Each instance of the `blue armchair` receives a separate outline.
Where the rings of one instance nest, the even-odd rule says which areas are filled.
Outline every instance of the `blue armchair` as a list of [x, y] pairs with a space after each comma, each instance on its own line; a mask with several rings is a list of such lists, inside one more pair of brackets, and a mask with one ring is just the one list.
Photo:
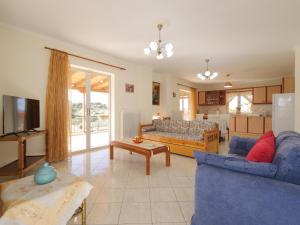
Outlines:
[[198, 152], [195, 151], [194, 155], [197, 161], [197, 165], [195, 189], [195, 212], [192, 218], [192, 225], [300, 225], [300, 134], [293, 132], [281, 132], [276, 139], [276, 153], [272, 163], [259, 163], [246, 161], [244, 158], [255, 142], [254, 139], [234, 137], [231, 139], [229, 157], [222, 156]]

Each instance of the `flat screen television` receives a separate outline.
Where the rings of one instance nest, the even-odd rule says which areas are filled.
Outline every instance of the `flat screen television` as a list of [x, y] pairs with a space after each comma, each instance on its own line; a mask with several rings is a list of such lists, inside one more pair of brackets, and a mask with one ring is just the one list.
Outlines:
[[31, 99], [20, 97], [13, 96], [3, 95], [3, 134], [17, 133], [27, 131], [33, 130], [40, 127], [40, 111], [39, 100]]

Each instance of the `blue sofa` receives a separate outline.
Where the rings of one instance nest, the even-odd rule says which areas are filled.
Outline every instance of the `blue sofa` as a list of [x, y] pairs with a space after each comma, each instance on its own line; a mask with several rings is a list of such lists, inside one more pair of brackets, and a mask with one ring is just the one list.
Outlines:
[[276, 139], [276, 153], [272, 163], [259, 163], [246, 161], [244, 158], [255, 143], [254, 139], [236, 137], [232, 137], [230, 144], [230, 157], [198, 152], [195, 151], [194, 155], [197, 161], [197, 165], [195, 189], [195, 210], [192, 220], [192, 225], [300, 225], [300, 134], [290, 131], [280, 133]]

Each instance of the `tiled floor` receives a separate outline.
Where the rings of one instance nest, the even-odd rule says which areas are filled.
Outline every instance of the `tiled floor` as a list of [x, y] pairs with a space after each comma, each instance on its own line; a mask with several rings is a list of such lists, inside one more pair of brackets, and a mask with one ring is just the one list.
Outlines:
[[[195, 159], [171, 154], [171, 167], [165, 167], [165, 155], [161, 154], [154, 156], [151, 160], [151, 176], [145, 176], [145, 159], [140, 155], [135, 154], [131, 155], [126, 151], [117, 149], [113, 161], [109, 160], [108, 150], [104, 150], [90, 153], [91, 154], [73, 156], [68, 163], [62, 163], [56, 166], [68, 169], [72, 168], [71, 172], [81, 176], [94, 185], [94, 189], [88, 199], [88, 224], [124, 224], [183, 225], [189, 225], [194, 209], [194, 180], [196, 165]], [[220, 145], [220, 154], [227, 154], [228, 141]], [[68, 224], [76, 224], [80, 223], [80, 217], [76, 217]]]
[[[87, 220], [88, 224], [170, 224], [174, 225], [189, 224], [193, 212], [194, 198], [194, 179], [196, 163], [194, 159], [189, 158], [176, 155], [171, 155], [171, 167], [165, 167], [165, 155], [161, 154], [154, 156], [151, 160], [151, 176], [145, 176], [145, 160], [143, 156], [135, 154], [130, 155], [127, 151], [116, 149], [115, 154], [115, 159], [112, 161], [109, 160], [108, 150], [105, 149], [87, 154], [82, 154], [71, 157], [69, 161], [60, 163], [53, 165], [59, 170], [68, 170], [73, 173], [80, 176], [91, 183], [94, 187], [91, 194], [87, 199], [88, 209], [88, 213]], [[80, 224], [80, 215], [69, 222], [69, 224]]]
[[[142, 155], [132, 154], [127, 151], [115, 149], [115, 158], [112, 162], [109, 158], [108, 148], [88, 153], [77, 154], [72, 156], [68, 160], [54, 164], [58, 171], [67, 171], [81, 177], [85, 180], [91, 183], [94, 187], [87, 200], [87, 221], [88, 225], [112, 224], [129, 224], [176, 225], [189, 225], [194, 209], [194, 180], [196, 164], [195, 159], [172, 154], [171, 157], [171, 167], [165, 167], [165, 155], [161, 154], [154, 156], [151, 160], [151, 176], [145, 176], [145, 159]], [[81, 217], [76, 215], [67, 225], [81, 224]], [[220, 154], [226, 154], [228, 143], [226, 142], [220, 146]]]

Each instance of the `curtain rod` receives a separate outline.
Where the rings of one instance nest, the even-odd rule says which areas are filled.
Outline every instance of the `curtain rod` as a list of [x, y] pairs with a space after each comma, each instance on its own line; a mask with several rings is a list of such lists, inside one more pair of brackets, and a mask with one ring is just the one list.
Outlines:
[[126, 68], [121, 67], [106, 63], [99, 61], [84, 57], [77, 55], [64, 51], [57, 49], [52, 48], [45, 46], [44, 48], [49, 50], [53, 50], [65, 53], [71, 56], [75, 57], [89, 61], [101, 64], [107, 66], [115, 68], [122, 70], [126, 70]]
[[197, 88], [193, 87], [179, 83], [176, 84], [178, 85], [190, 88], [195, 89]]

